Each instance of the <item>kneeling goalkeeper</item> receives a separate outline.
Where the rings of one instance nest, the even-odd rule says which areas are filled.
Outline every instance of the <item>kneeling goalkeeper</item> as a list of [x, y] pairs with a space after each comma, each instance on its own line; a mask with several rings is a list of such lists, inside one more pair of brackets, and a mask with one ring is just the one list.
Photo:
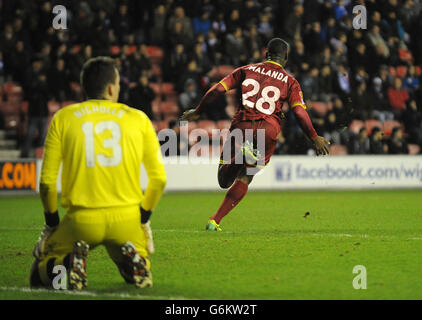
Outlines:
[[[88, 251], [99, 245], [104, 245], [109, 255], [126, 281], [142, 288], [152, 286], [152, 276], [149, 256], [154, 250], [149, 219], [152, 211], [161, 197], [166, 183], [166, 175], [162, 160], [159, 143], [152, 123], [144, 113], [118, 102], [120, 77], [112, 59], [108, 57], [97, 57], [87, 61], [84, 65], [81, 74], [81, 84], [88, 100], [62, 108], [54, 115], [46, 138], [40, 182], [40, 193], [45, 213], [45, 227], [34, 249], [35, 260], [30, 271], [30, 287], [51, 287], [54, 277], [53, 270], [55, 265], [62, 265], [67, 269], [68, 289], [81, 290], [87, 286], [87, 276], [86, 267]], [[61, 222], [58, 213], [56, 184], [59, 168], [62, 163], [62, 182], [61, 205], [67, 210]], [[140, 185], [140, 163], [144, 164], [149, 181], [144, 195]]]

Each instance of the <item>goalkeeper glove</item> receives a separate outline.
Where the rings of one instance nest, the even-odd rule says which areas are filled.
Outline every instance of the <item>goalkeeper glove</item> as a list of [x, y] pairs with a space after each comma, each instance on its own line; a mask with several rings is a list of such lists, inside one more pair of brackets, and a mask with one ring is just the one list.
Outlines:
[[56, 231], [60, 221], [58, 213], [58, 211], [54, 212], [55, 213], [44, 212], [45, 218], [45, 224], [40, 236], [37, 242], [34, 247], [33, 254], [35, 258], [40, 259], [42, 254], [44, 251], [45, 243], [49, 236]]
[[141, 226], [144, 232], [147, 239], [147, 249], [149, 254], [154, 254], [155, 250], [153, 239], [152, 232], [149, 219], [152, 213], [152, 211], [147, 211], [140, 207], [141, 213]]

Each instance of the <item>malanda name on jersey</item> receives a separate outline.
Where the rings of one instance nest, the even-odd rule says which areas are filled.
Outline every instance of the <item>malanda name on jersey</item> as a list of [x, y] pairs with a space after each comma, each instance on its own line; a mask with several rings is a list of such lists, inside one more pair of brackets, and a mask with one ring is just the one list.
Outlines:
[[288, 75], [286, 75], [281, 72], [280, 72], [273, 70], [268, 70], [268, 71], [263, 67], [259, 67], [255, 65], [253, 66], [248, 67], [248, 70], [252, 70], [253, 71], [259, 73], [263, 75], [269, 76], [275, 79], [280, 80], [283, 82], [287, 83], [288, 79]]

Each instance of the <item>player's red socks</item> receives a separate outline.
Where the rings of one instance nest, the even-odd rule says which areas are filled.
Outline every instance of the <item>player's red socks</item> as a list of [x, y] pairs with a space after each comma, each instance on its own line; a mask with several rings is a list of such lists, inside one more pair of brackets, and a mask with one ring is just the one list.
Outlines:
[[215, 220], [218, 225], [223, 217], [229, 213], [243, 198], [246, 194], [248, 190], [248, 185], [243, 182], [236, 180], [227, 192], [225, 197], [221, 205], [217, 211], [210, 219]]

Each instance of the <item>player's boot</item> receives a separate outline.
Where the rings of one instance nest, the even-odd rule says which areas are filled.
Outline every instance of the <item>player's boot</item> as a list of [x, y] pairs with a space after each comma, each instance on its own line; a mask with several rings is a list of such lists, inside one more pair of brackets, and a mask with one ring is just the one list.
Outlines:
[[127, 267], [123, 269], [120, 269], [121, 274], [128, 283], [134, 283], [136, 287], [142, 288], [151, 287], [153, 286], [152, 275], [148, 269], [146, 259], [140, 256], [135, 247], [132, 243], [128, 241], [121, 247], [122, 253], [125, 257], [127, 261]]
[[70, 262], [68, 278], [68, 290], [81, 290], [87, 286], [87, 278], [86, 267], [87, 257], [89, 249], [89, 245], [85, 242], [81, 240], [74, 242], [73, 250], [70, 256]]
[[209, 220], [206, 226], [206, 230], [209, 231], [222, 231], [221, 227], [217, 224], [215, 220]]
[[249, 141], [247, 139], [243, 145], [242, 144], [241, 150], [247, 164], [252, 165], [257, 165], [259, 160], [262, 158], [259, 150], [253, 148], [253, 144]]

